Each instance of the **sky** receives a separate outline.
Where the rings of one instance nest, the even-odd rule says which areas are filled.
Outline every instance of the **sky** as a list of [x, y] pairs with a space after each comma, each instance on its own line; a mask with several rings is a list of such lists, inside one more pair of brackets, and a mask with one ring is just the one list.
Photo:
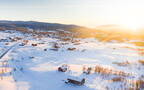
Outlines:
[[109, 25], [114, 24], [127, 26], [131, 27], [136, 28], [144, 26], [144, 0], [0, 0], [0, 20], [10, 20], [33, 21], [37, 21], [54, 23], [73, 24], [79, 25], [83, 26], [94, 27], [101, 25]]

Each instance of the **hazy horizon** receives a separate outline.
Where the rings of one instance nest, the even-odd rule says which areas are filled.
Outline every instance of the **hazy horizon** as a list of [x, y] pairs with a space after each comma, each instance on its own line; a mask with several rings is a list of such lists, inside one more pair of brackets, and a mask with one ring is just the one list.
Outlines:
[[1, 1], [0, 6], [1, 13], [0, 16], [0, 20], [10, 20], [31, 21], [35, 21], [46, 22], [55, 23], [70, 24], [81, 25], [79, 26], [95, 27], [101, 25], [109, 25], [113, 24], [118, 25], [122, 25], [134, 28], [139, 28], [144, 26], [143, 21], [144, 21], [144, 17], [143, 8], [144, 8], [143, 3], [144, 1], [142, 0], [108, 0], [110, 1], [104, 0], [60, 0], [62, 1], [56, 0], [22, 0], [24, 1], [15, 0], [9, 1], [11, 0], [3, 0], [5, 1]]

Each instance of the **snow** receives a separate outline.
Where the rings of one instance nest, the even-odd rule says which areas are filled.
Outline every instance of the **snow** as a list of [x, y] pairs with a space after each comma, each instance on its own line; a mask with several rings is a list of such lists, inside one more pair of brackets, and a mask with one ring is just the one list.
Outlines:
[[[40, 40], [36, 38], [32, 37], [32, 35], [30, 34], [23, 34], [19, 32], [10, 33], [6, 32], [2, 31], [4, 32], [0, 32], [0, 39], [7, 39], [10, 37], [20, 37], [23, 39], [16, 42], [8, 40], [10, 44], [8, 45], [4, 45], [8, 42], [0, 42], [0, 56], [3, 53], [12, 46], [17, 43], [19, 43], [8, 52], [0, 61], [8, 61], [8, 72], [1, 74], [0, 75], [4, 79], [0, 79], [0, 90], [105, 90], [106, 88], [107, 87], [115, 89], [120, 88], [120, 83], [118, 82], [114, 82], [110, 83], [109, 81], [113, 76], [104, 76], [100, 74], [96, 74], [93, 72], [92, 74], [88, 75], [84, 74], [82, 70], [83, 66], [90, 67], [95, 67], [96, 65], [109, 69], [115, 69], [119, 71], [123, 71], [127, 73], [132, 73], [135, 78], [133, 79], [138, 79], [143, 73], [144, 66], [139, 63], [138, 62], [139, 59], [144, 59], [144, 56], [140, 55], [136, 49], [143, 47], [138, 47], [126, 42], [124, 43], [117, 43], [99, 42], [93, 38], [84, 39], [80, 39], [80, 44], [78, 45], [74, 45], [74, 43], [66, 42], [61, 41], [57, 39], [48, 37], [44, 37]], [[65, 84], [63, 80], [65, 80], [70, 77], [82, 78], [86, 78], [86, 82], [83, 86], [69, 85]], [[64, 65], [62, 64], [66, 64], [70, 67], [68, 71], [64, 72], [58, 72], [58, 67]], [[114, 62], [125, 62], [127, 60], [131, 63], [129, 66], [123, 67], [112, 63]], [[49, 50], [54, 47], [52, 46], [54, 42], [57, 42], [60, 47], [57, 51]], [[28, 44], [27, 44], [23, 46], [19, 46], [19, 44], [23, 42], [23, 40], [29, 40]], [[69, 52], [66, 48], [74, 48], [73, 47], [77, 49]], [[33, 46], [30, 44], [37, 44], [39, 45], [37, 46]], [[60, 43], [69, 43], [65, 45], [64, 45]], [[0, 64], [0, 67], [4, 67], [4, 66]], [[45, 52], [44, 49], [48, 49]], [[125, 48], [127, 47], [132, 47], [130, 48]], [[45, 43], [43, 44], [39, 44], [40, 43]], [[131, 49], [131, 48], [135, 48], [135, 49]]]

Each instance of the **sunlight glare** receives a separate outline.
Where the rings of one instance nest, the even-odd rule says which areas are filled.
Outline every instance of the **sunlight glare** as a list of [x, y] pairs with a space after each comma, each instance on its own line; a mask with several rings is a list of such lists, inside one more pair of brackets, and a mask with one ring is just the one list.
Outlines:
[[125, 26], [131, 30], [134, 31], [138, 31], [141, 27], [141, 25], [136, 22], [131, 22], [126, 25]]
[[141, 22], [137, 19], [135, 18], [136, 19], [132, 18], [134, 19], [126, 21], [123, 23], [123, 26], [129, 29], [134, 32], [139, 31], [137, 30], [141, 30], [139, 29], [143, 27]]

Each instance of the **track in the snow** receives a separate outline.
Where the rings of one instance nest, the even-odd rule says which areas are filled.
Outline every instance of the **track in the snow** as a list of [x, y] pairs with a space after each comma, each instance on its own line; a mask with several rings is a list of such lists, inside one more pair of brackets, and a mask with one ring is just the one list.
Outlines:
[[3, 53], [0, 57], [1, 60], [12, 48], [13, 48], [16, 44], [17, 46], [17, 43], [13, 45]]

